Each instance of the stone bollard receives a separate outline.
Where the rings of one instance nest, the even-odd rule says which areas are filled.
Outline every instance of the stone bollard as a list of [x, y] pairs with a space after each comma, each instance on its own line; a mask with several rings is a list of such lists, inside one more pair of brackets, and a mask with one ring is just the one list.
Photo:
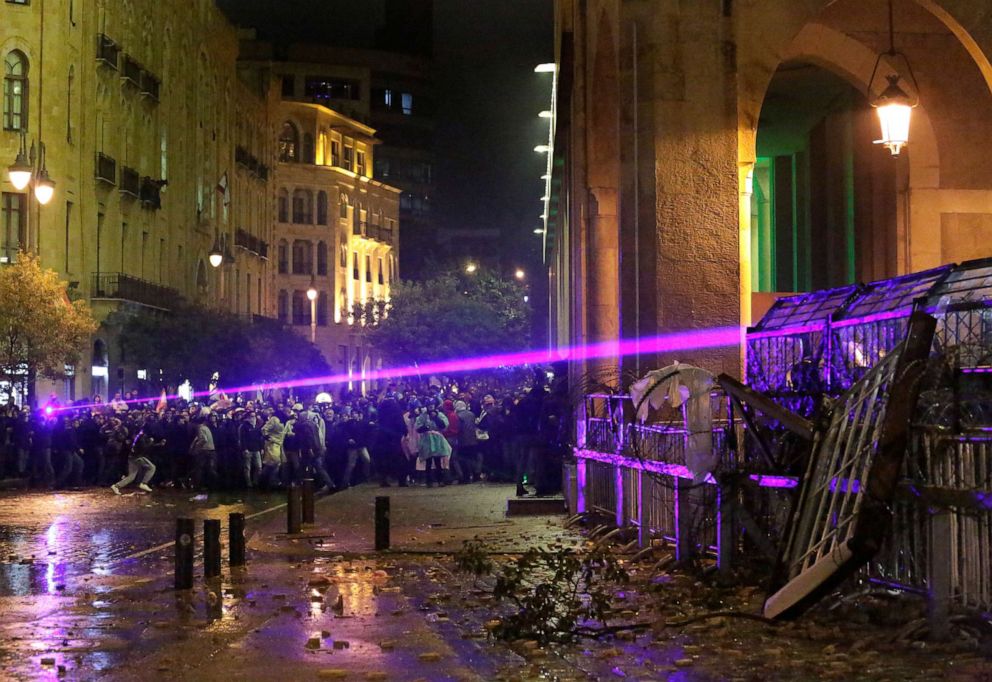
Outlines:
[[194, 520], [189, 518], [177, 518], [176, 523], [175, 548], [175, 589], [180, 590], [193, 589], [193, 569], [195, 544], [195, 529]]
[[380, 551], [389, 549], [390, 545], [390, 498], [387, 496], [379, 496], [375, 498], [375, 550]]
[[229, 563], [231, 567], [246, 565], [245, 522], [245, 517], [243, 513], [231, 513], [229, 516]]
[[294, 483], [289, 486], [287, 493], [287, 534], [299, 534], [301, 531], [301, 508], [302, 504], [300, 487]]
[[221, 573], [221, 545], [220, 541], [221, 531], [221, 523], [219, 519], [206, 519], [203, 524], [204, 528], [204, 579], [210, 579], [219, 577]]
[[315, 524], [314, 496], [315, 492], [314, 487], [314, 480], [310, 478], [302, 480], [302, 524]]

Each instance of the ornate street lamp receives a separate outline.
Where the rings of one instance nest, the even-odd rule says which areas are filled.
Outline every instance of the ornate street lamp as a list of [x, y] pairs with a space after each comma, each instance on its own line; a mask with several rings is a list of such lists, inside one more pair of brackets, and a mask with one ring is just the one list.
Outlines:
[[[893, 156], [899, 156], [902, 147], [908, 145], [911, 112], [919, 103], [918, 94], [912, 99], [899, 84], [901, 78], [900, 74], [885, 75], [889, 83], [882, 92], [872, 100], [871, 104], [877, 111], [881, 127], [881, 139], [875, 141], [876, 144], [881, 144], [889, 150]], [[913, 93], [918, 93], [918, 85], [907, 57], [894, 49], [893, 9], [892, 0], [888, 1], [889, 51], [880, 53], [876, 61], [868, 87], [869, 95], [873, 92], [873, 88], [880, 63], [883, 57], [901, 58], [905, 65], [912, 83]]]
[[208, 260], [211, 266], [215, 268], [219, 267], [224, 262], [225, 255], [221, 247], [219, 235], [215, 235], [215, 241], [208, 255]]
[[46, 205], [53, 198], [55, 182], [51, 180], [47, 170], [45, 143], [39, 143], [37, 155], [34, 143], [28, 152], [26, 138], [26, 131], [22, 130], [20, 147], [14, 162], [8, 169], [9, 180], [14, 188], [19, 191], [26, 189], [34, 181], [34, 194], [40, 205]]
[[317, 324], [316, 315], [316, 303], [319, 293], [316, 286], [315, 276], [311, 274], [311, 278], [309, 286], [306, 292], [307, 297], [310, 302], [311, 310], [311, 318], [310, 322], [311, 332], [311, 343], [316, 343], [316, 328]]

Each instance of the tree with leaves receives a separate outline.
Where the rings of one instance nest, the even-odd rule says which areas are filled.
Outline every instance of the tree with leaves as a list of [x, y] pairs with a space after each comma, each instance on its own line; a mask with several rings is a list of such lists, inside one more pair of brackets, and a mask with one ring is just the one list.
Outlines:
[[354, 315], [359, 329], [390, 365], [410, 364], [523, 350], [528, 347], [530, 339], [530, 309], [524, 300], [525, 290], [521, 284], [485, 272], [470, 277], [447, 273], [422, 282], [401, 282], [393, 285], [389, 301], [378, 300], [355, 306]]
[[121, 337], [125, 352], [132, 362], [161, 372], [152, 375], [160, 377], [164, 387], [175, 387], [187, 380], [198, 386], [206, 386], [214, 372], [219, 372], [222, 386], [236, 387], [318, 376], [329, 373], [330, 369], [320, 352], [314, 345], [277, 321], [258, 317], [252, 322], [236, 315], [196, 305], [182, 305], [167, 313], [144, 311], [131, 316], [122, 324]]
[[55, 271], [42, 268], [36, 256], [20, 252], [15, 263], [0, 266], [0, 376], [13, 386], [27, 387], [29, 404], [34, 402], [34, 380], [37, 375], [54, 379], [64, 377], [66, 364], [75, 364], [84, 345], [97, 326], [87, 303], [82, 300], [70, 300], [66, 284]]

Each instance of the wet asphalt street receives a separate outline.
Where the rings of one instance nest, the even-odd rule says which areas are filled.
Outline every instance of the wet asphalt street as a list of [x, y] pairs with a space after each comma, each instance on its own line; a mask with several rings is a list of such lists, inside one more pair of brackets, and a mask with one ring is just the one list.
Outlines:
[[240, 512], [250, 516], [282, 504], [283, 495], [246, 492], [210, 494], [206, 500], [193, 500], [195, 492], [163, 489], [150, 494], [132, 492], [117, 497], [108, 489], [88, 489], [74, 492], [9, 491], [0, 493], [0, 596], [24, 596], [32, 594], [56, 594], [69, 578], [90, 573], [128, 572], [144, 552], [169, 542], [174, 535], [175, 518], [185, 516], [197, 519], [218, 518], [226, 520], [229, 513]]

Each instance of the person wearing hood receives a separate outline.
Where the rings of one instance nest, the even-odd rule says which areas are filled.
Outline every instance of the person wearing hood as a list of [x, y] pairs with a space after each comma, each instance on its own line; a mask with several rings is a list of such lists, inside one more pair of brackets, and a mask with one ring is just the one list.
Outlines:
[[279, 471], [284, 462], [283, 447], [285, 436], [285, 427], [272, 409], [268, 409], [266, 413], [268, 417], [261, 430], [264, 439], [262, 465], [262, 471], [259, 478], [259, 482], [267, 487], [272, 487], [279, 483]]

